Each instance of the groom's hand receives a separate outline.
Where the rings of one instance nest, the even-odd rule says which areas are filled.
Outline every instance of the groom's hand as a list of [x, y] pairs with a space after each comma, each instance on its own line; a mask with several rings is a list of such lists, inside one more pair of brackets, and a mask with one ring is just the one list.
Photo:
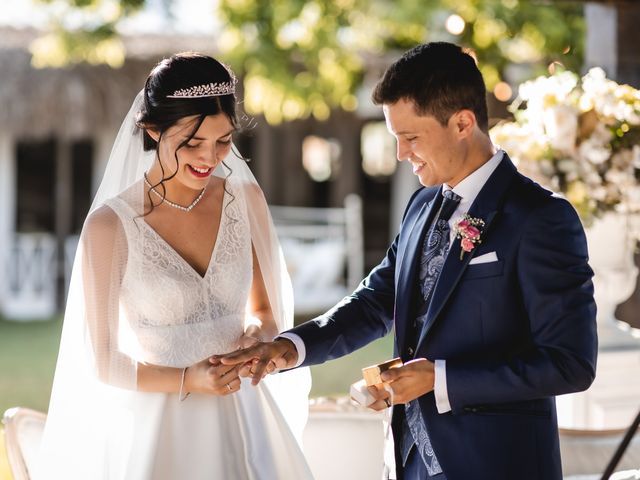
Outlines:
[[279, 338], [272, 342], [259, 342], [250, 347], [223, 355], [215, 356], [211, 358], [212, 362], [217, 360], [226, 365], [234, 365], [243, 364], [248, 367], [248, 376], [252, 376], [252, 384], [257, 385], [263, 377], [277, 369], [291, 368], [297, 363], [298, 357], [298, 353], [293, 342], [285, 338]]
[[375, 410], [381, 410], [388, 407], [388, 404], [405, 404], [433, 390], [435, 378], [434, 363], [424, 358], [420, 358], [407, 362], [403, 366], [387, 370], [380, 375], [382, 379], [387, 385], [385, 390], [385, 386], [375, 387], [369, 387], [369, 391], [377, 400], [369, 407]]

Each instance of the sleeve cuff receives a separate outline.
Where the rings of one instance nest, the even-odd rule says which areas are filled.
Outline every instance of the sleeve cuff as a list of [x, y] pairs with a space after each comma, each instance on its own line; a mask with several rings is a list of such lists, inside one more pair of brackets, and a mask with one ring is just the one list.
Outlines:
[[451, 411], [451, 407], [448, 396], [446, 376], [446, 360], [435, 360], [435, 371], [434, 392], [437, 410], [441, 414]]
[[290, 340], [294, 345], [298, 353], [298, 359], [296, 363], [293, 368], [299, 367], [304, 361], [306, 357], [306, 348], [304, 343], [300, 336], [294, 333], [289, 332], [285, 332], [278, 335], [276, 339], [280, 338], [284, 338]]

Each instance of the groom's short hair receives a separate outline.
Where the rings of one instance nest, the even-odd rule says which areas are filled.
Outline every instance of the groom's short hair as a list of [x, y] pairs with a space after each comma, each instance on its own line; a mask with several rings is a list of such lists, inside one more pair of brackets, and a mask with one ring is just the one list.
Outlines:
[[414, 101], [416, 113], [420, 115], [430, 115], [436, 118], [442, 125], [446, 125], [451, 115], [463, 109], [471, 110], [475, 114], [478, 125], [485, 133], [488, 129], [488, 120], [485, 83], [473, 57], [457, 45], [445, 42], [432, 42], [415, 47], [407, 52], [387, 69], [382, 78], [377, 84], [371, 98], [376, 105], [392, 104], [401, 99]]

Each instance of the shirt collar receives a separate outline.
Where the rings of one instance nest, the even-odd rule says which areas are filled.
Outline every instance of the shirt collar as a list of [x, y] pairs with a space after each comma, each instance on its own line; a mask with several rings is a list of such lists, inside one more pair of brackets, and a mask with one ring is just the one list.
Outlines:
[[445, 183], [442, 191], [451, 190], [462, 198], [461, 205], [470, 206], [473, 202], [488, 179], [498, 166], [503, 158], [504, 154], [504, 150], [498, 150], [488, 161], [469, 175], [456, 185], [453, 189]]

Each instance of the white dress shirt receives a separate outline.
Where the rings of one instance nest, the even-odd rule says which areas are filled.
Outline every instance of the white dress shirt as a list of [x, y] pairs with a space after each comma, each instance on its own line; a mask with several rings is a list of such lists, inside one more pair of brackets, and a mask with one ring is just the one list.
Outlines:
[[[453, 189], [449, 185], [443, 184], [443, 191], [451, 190], [462, 198], [449, 221], [450, 233], [450, 245], [452, 245], [455, 235], [454, 226], [470, 208], [485, 183], [500, 163], [504, 154], [504, 150], [498, 150], [488, 161], [456, 185]], [[445, 413], [451, 410], [447, 389], [446, 374], [446, 361], [435, 359], [435, 368], [434, 392], [438, 413]], [[296, 367], [303, 363], [306, 355], [306, 349], [303, 340], [293, 332], [284, 332], [277, 337], [289, 339], [295, 346], [298, 352], [298, 359]]]

